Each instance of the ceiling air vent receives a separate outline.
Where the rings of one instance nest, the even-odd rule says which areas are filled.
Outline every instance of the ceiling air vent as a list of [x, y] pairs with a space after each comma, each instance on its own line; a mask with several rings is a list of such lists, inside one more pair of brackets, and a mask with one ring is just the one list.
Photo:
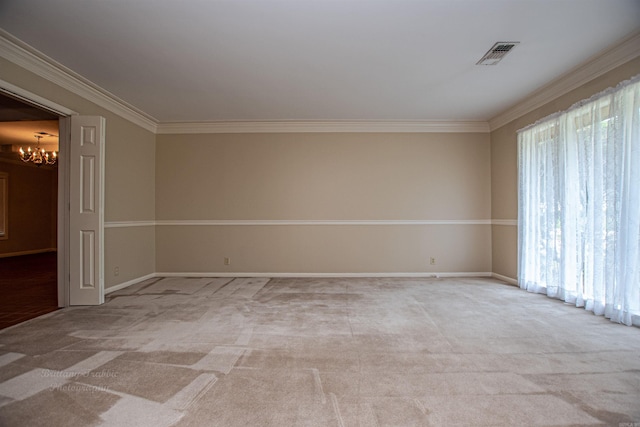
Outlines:
[[475, 65], [495, 65], [503, 59], [505, 55], [511, 51], [519, 42], [497, 42]]

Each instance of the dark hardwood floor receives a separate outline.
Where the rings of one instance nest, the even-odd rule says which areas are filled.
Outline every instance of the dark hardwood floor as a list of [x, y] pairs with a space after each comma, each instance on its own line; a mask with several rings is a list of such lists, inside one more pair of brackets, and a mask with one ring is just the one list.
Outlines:
[[57, 256], [55, 252], [41, 254], [17, 256], [17, 257], [0, 258], [0, 329], [14, 325], [58, 309], [57, 302]]

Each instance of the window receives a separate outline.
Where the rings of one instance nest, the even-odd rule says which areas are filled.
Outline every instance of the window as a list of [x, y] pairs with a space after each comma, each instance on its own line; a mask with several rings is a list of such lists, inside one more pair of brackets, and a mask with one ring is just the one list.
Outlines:
[[640, 76], [527, 128], [518, 132], [519, 206], [519, 285], [529, 291], [545, 293], [625, 324], [640, 323]]

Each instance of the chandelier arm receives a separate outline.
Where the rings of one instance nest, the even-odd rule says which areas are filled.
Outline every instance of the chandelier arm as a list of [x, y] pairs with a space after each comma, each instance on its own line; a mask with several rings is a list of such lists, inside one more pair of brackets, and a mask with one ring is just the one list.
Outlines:
[[52, 165], [56, 164], [58, 156], [56, 151], [52, 151], [50, 155], [44, 148], [40, 148], [40, 139], [44, 136], [40, 135], [34, 135], [37, 139], [37, 144], [34, 150], [30, 147], [27, 148], [29, 149], [25, 152], [21, 146], [19, 153], [19, 158], [24, 162], [31, 162], [39, 166], [43, 164]]

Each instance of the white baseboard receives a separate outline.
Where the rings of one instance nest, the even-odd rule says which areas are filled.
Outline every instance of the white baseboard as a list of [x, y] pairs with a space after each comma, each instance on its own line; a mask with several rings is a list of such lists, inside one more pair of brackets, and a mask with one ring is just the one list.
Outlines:
[[432, 278], [455, 277], [491, 277], [492, 273], [488, 272], [386, 272], [382, 273], [378, 272], [348, 273], [306, 273], [300, 272], [296, 273], [280, 272], [160, 272], [155, 275], [161, 277], [241, 277], [295, 278], [377, 278]]
[[111, 293], [115, 291], [120, 290], [140, 282], [157, 277], [161, 276], [156, 273], [152, 273], [147, 275], [118, 284], [105, 289], [105, 295]]
[[488, 272], [388, 272], [381, 273], [379, 272], [371, 273], [299, 273], [277, 272], [156, 272], [109, 287], [105, 290], [105, 294], [111, 293], [149, 279], [161, 277], [182, 277], [191, 278], [200, 277], [245, 278], [249, 277], [272, 278], [444, 278], [467, 277], [492, 277], [506, 282], [512, 284], [517, 285], [517, 280], [494, 273]]
[[40, 249], [32, 250], [7, 253], [0, 254], [0, 258], [28, 255], [39, 254], [44, 253], [57, 252], [57, 248], [43, 248], [45, 249]]
[[496, 279], [501, 280], [513, 285], [518, 286], [518, 282], [517, 279], [511, 278], [507, 276], [501, 275], [496, 273], [492, 273], [491, 276]]

